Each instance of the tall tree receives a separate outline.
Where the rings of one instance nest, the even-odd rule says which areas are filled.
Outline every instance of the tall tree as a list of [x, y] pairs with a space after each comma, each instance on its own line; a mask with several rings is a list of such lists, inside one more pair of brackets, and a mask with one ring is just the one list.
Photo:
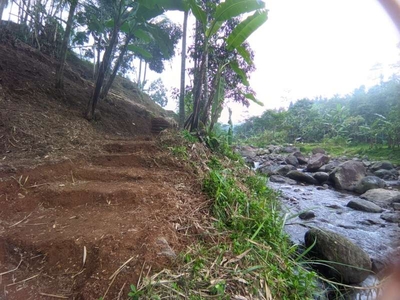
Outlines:
[[184, 12], [183, 30], [181, 56], [181, 72], [180, 85], [179, 106], [179, 126], [181, 129], [184, 127], [185, 119], [185, 85], [186, 63], [186, 45], [187, 31], [188, 19], [189, 11], [187, 8]]
[[78, 0], [71, 0], [70, 5], [66, 28], [63, 39], [60, 53], [59, 62], [59, 66], [56, 73], [56, 82], [55, 84], [56, 88], [62, 89], [64, 86], [64, 74], [65, 64], [67, 56], [67, 52], [73, 21], [74, 14], [78, 3]]

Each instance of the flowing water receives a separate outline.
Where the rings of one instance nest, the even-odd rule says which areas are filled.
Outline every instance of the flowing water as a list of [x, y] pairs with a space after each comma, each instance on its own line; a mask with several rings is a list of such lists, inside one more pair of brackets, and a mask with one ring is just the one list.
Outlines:
[[[349, 201], [360, 198], [358, 196], [341, 192], [331, 189], [313, 186], [288, 185], [270, 182], [267, 184], [274, 189], [281, 191], [281, 198], [283, 211], [287, 214], [286, 230], [293, 242], [300, 244], [304, 244], [304, 236], [307, 230], [311, 227], [317, 227], [333, 231], [343, 235], [347, 237], [367, 252], [373, 260], [381, 261], [400, 246], [400, 226], [396, 223], [390, 223], [380, 218], [381, 213], [371, 213], [354, 210], [346, 206]], [[372, 299], [377, 298], [373, 291], [366, 291], [354, 294], [348, 299]], [[315, 213], [315, 217], [309, 220], [301, 220], [298, 216], [300, 212], [311, 211]], [[367, 280], [362, 283], [362, 286], [372, 286], [377, 283], [377, 279], [371, 275]], [[396, 182], [388, 183], [395, 188]]]

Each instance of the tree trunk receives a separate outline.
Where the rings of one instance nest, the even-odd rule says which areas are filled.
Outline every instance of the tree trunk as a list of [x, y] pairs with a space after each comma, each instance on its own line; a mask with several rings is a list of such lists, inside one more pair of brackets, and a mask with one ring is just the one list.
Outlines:
[[144, 69], [143, 82], [143, 89], [144, 87], [144, 86], [146, 83], [147, 67], [147, 62], [145, 61]]
[[60, 64], [58, 70], [57, 68], [56, 81], [56, 85], [55, 83], [56, 88], [62, 89], [64, 87], [63, 74], [64, 72], [68, 46], [70, 34], [71, 32], [74, 14], [76, 7], [78, 3], [78, 0], [72, 0], [70, 6], [66, 29], [64, 35], [62, 44], [61, 49], [60, 58]]
[[132, 36], [127, 36], [123, 47], [120, 51], [120, 53], [112, 72], [108, 80], [105, 84], [101, 92], [101, 94], [100, 99], [104, 99], [106, 98], [109, 91], [117, 74], [119, 68], [122, 62], [127, 50], [127, 47], [132, 38]]
[[188, 17], [189, 11], [185, 11], [184, 14], [183, 30], [182, 43], [181, 64], [181, 74], [180, 87], [179, 108], [179, 126], [181, 129], [184, 127], [185, 119], [185, 102], [184, 104], [185, 96], [185, 81], [186, 59], [186, 43], [187, 29]]
[[139, 68], [139, 75], [138, 82], [138, 86], [140, 90], [142, 89], [141, 84], [141, 75], [142, 63], [142, 59], [140, 59]]
[[108, 67], [109, 68], [112, 52], [113, 54], [113, 49], [117, 41], [119, 30], [119, 19], [115, 20], [115, 24], [111, 38], [104, 54], [103, 59], [101, 63], [99, 68], [94, 91], [92, 96], [88, 103], [88, 106], [86, 114], [86, 119], [91, 120], [94, 114], [95, 109], [97, 105], [101, 90]]

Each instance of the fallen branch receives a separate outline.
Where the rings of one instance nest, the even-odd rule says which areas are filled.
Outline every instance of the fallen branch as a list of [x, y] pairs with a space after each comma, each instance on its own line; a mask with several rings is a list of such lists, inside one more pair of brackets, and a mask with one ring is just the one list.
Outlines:
[[21, 220], [14, 224], [9, 227], [10, 228], [14, 227], [23, 222], [29, 218], [33, 212], [30, 213], [30, 214], [25, 217]]
[[55, 298], [62, 299], [68, 299], [69, 297], [61, 295], [57, 295], [53, 294], [41, 293], [42, 292], [38, 293], [43, 296]]
[[17, 270], [21, 264], [23, 260], [21, 256], [21, 259], [19, 263], [16, 268], [13, 269], [2, 273], [0, 273], [0, 276], [2, 276], [13, 272]]

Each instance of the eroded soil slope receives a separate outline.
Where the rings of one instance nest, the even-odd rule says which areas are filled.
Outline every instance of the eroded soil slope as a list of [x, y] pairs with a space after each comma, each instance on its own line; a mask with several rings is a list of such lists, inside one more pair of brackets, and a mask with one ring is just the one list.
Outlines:
[[[97, 299], [104, 294], [111, 283], [111, 287], [107, 295], [108, 299], [116, 298], [125, 283], [122, 294], [126, 296], [128, 292], [128, 285], [138, 281], [140, 274], [145, 275], [172, 263], [176, 254], [192, 242], [196, 229], [193, 223], [207, 203], [191, 170], [187, 168], [150, 140], [130, 141], [111, 141], [103, 146], [104, 153], [91, 156], [87, 159], [75, 160], [20, 171], [13, 175], [1, 174], [0, 192], [0, 274], [0, 299], [45, 299], [47, 294], [74, 299]], [[129, 261], [119, 272], [120, 266]]]

